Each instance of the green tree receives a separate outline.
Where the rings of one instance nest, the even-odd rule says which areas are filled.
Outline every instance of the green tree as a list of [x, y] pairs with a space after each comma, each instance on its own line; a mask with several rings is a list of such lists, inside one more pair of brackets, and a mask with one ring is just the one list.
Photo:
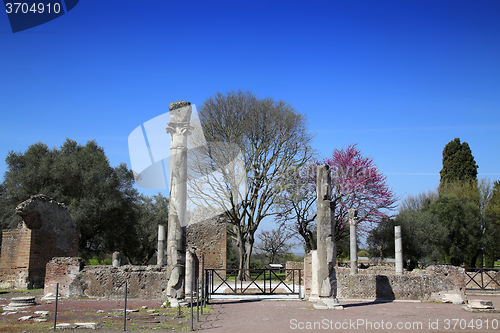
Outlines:
[[132, 253], [134, 257], [130, 261], [139, 262], [143, 265], [147, 265], [157, 251], [157, 237], [158, 225], [164, 225], [166, 230], [168, 223], [168, 214], [169, 200], [160, 193], [156, 195], [150, 196], [141, 196], [136, 206], [138, 219], [136, 224], [134, 227], [134, 232], [137, 236], [137, 246]]
[[439, 262], [444, 257], [445, 251], [443, 244], [447, 241], [448, 233], [446, 227], [439, 223], [437, 217], [427, 212], [419, 210], [403, 210], [393, 219], [385, 219], [375, 228], [371, 230], [368, 238], [369, 252], [371, 257], [378, 257], [383, 258], [390, 257], [394, 257], [395, 253], [394, 232], [394, 226], [401, 226], [404, 259], [410, 262], [408, 269], [413, 269], [418, 262], [426, 264]]
[[481, 213], [479, 207], [467, 197], [459, 197], [454, 194], [440, 194], [436, 200], [423, 207], [423, 211], [434, 215], [438, 220], [448, 231], [448, 237], [444, 244], [447, 256], [452, 264], [457, 266], [465, 263], [473, 267], [479, 251], [484, 246], [481, 222]]
[[441, 178], [440, 181], [441, 184], [457, 181], [468, 181], [468, 182], [477, 180], [477, 169], [478, 167], [475, 161], [470, 148], [467, 142], [461, 143], [459, 138], [455, 138], [446, 145], [443, 151], [443, 167], [440, 173]]
[[0, 197], [0, 219], [3, 228], [15, 227], [21, 220], [14, 212], [16, 206], [21, 202], [36, 194], [44, 194], [66, 205], [70, 210], [72, 218], [79, 228], [81, 233], [79, 247], [81, 256], [87, 259], [100, 254], [121, 251], [132, 263], [141, 258], [138, 232], [145, 232], [137, 227], [140, 197], [133, 185], [133, 174], [123, 163], [117, 167], [111, 167], [102, 147], [99, 147], [95, 141], [90, 141], [84, 146], [68, 138], [61, 147], [49, 149], [47, 145], [40, 142], [30, 146], [25, 152], [10, 152], [6, 158], [7, 168], [1, 188]]
[[486, 247], [485, 252], [485, 260], [486, 258], [485, 267], [494, 267], [494, 263], [496, 259], [500, 258], [500, 190], [500, 181], [496, 181], [494, 184], [492, 193], [491, 198], [486, 208], [486, 215], [488, 219], [490, 228], [488, 232], [489, 237], [489, 241]]

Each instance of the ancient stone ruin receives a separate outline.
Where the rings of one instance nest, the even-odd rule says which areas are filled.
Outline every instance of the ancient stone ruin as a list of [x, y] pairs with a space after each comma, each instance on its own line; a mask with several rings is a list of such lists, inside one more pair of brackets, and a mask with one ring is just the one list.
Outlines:
[[187, 180], [187, 138], [193, 128], [190, 125], [192, 107], [190, 102], [182, 101], [178, 101], [169, 104], [170, 116], [170, 121], [166, 130], [171, 136], [171, 161], [170, 172], [171, 174], [170, 185], [169, 208], [167, 246], [167, 264], [168, 268], [167, 272], [169, 280], [167, 290], [167, 295], [173, 300], [184, 300], [185, 292], [186, 250], [186, 224]]
[[0, 288], [12, 288], [25, 289], [42, 287], [45, 279], [46, 265], [53, 257], [61, 257], [76, 256], [78, 252], [79, 232], [78, 228], [72, 220], [68, 208], [63, 204], [59, 203], [44, 195], [35, 195], [18, 205], [15, 212], [24, 219], [15, 230], [3, 230], [0, 263]]
[[[49, 297], [55, 295], [57, 282], [59, 285], [59, 295], [63, 297], [123, 297], [125, 281], [129, 283], [129, 296], [134, 297], [156, 299], [162, 299], [167, 298], [168, 268], [156, 265], [142, 266], [118, 265], [85, 266], [81, 258], [74, 257], [54, 258], [47, 264], [44, 291], [44, 296]], [[203, 265], [205, 268], [226, 269], [226, 224], [223, 216], [201, 212], [192, 216], [186, 230], [187, 240], [186, 277], [185, 292], [190, 293], [190, 282], [195, 276], [199, 276]], [[112, 257], [118, 257], [118, 251]], [[201, 262], [204, 257], [205, 263]]]
[[337, 298], [337, 279], [335, 270], [336, 260], [335, 225], [335, 219], [332, 205], [331, 204], [331, 178], [330, 169], [328, 165], [317, 166], [317, 250], [313, 252], [312, 257], [313, 274], [312, 279], [315, 286], [314, 293], [317, 293], [316, 299], [321, 301], [314, 307], [318, 309], [344, 309], [340, 305]]
[[190, 248], [193, 249], [200, 262], [200, 271], [203, 264], [205, 268], [216, 269], [226, 269], [226, 251], [227, 229], [224, 215], [219, 215], [203, 211], [200, 211], [192, 216], [187, 227], [187, 243]]

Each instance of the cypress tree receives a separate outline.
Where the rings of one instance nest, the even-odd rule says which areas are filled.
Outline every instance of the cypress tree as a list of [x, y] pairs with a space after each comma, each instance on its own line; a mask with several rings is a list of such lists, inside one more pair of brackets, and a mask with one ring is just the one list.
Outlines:
[[470, 148], [467, 142], [461, 143], [459, 138], [455, 138], [446, 145], [443, 151], [443, 167], [440, 173], [441, 178], [440, 181], [441, 184], [458, 181], [460, 182], [465, 181], [473, 181], [477, 180], [477, 171], [478, 165], [476, 164]]

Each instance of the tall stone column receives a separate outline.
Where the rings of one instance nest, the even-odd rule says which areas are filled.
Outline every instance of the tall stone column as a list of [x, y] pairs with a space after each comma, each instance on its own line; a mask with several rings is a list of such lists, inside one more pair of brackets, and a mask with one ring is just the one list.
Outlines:
[[358, 274], [357, 259], [357, 238], [356, 234], [357, 214], [358, 213], [357, 209], [351, 208], [348, 210], [350, 229], [350, 274]]
[[165, 239], [165, 226], [160, 224], [159, 226], [158, 224], [158, 237], [157, 258], [157, 266], [162, 267], [164, 264], [164, 259]]
[[317, 167], [317, 244], [317, 257], [319, 265], [316, 278], [319, 291], [319, 297], [322, 304], [315, 305], [316, 308], [342, 309], [337, 299], [337, 282], [335, 269], [336, 261], [335, 224], [333, 208], [330, 201], [331, 195], [331, 180], [330, 169], [328, 165], [322, 165]]
[[403, 260], [402, 241], [401, 230], [401, 226], [395, 226], [395, 266], [396, 274], [403, 274]]
[[190, 125], [190, 121], [192, 109], [191, 103], [183, 101], [179, 101], [169, 104], [170, 116], [170, 121], [166, 130], [171, 136], [171, 168], [168, 227], [167, 246], [167, 273], [169, 278], [167, 288], [167, 295], [172, 299], [182, 300], [185, 296], [186, 241], [186, 210], [187, 188], [187, 138], [193, 128]]

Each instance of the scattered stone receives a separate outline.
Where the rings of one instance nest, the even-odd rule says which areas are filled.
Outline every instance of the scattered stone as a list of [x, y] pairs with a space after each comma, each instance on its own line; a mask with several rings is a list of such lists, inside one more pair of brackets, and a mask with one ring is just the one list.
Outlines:
[[148, 307], [146, 306], [142, 306], [142, 309], [148, 309]]
[[76, 327], [72, 324], [68, 323], [61, 323], [56, 325], [56, 328], [61, 329], [66, 329], [72, 328]]
[[464, 304], [464, 301], [461, 295], [459, 294], [443, 294], [442, 298], [442, 302], [445, 303], [460, 304]]
[[34, 318], [34, 321], [37, 322], [45, 322], [48, 320], [45, 318]]
[[34, 314], [39, 315], [43, 317], [45, 317], [49, 315], [49, 311], [35, 311]]
[[493, 302], [486, 300], [480, 300], [477, 299], [473, 300], [469, 300], [467, 305], [463, 306], [462, 309], [463, 309], [470, 312], [481, 312], [496, 313], [500, 313], [500, 310], [496, 310], [493, 306]]
[[75, 323], [76, 328], [79, 328], [94, 329], [95, 331], [96, 327], [96, 323], [90, 322], [88, 323]]
[[[56, 297], [56, 294], [54, 293], [47, 293], [46, 295], [41, 298], [41, 300], [46, 301], [47, 304], [51, 304], [51, 301], [55, 301]], [[61, 298], [61, 294], [58, 294], [58, 298], [60, 299]]]
[[153, 316], [158, 316], [161, 314], [159, 313], [150, 313], [150, 316], [155, 317]]
[[492, 301], [484, 300], [480, 300], [476, 299], [474, 300], [469, 300], [468, 302], [468, 306], [472, 309], [494, 309]]
[[103, 313], [104, 313], [104, 310], [98, 310], [97, 312], [98, 314]]
[[31, 319], [34, 317], [31, 315], [27, 315], [29, 316], [24, 316], [19, 318], [18, 320], [21, 321], [26, 321]]

